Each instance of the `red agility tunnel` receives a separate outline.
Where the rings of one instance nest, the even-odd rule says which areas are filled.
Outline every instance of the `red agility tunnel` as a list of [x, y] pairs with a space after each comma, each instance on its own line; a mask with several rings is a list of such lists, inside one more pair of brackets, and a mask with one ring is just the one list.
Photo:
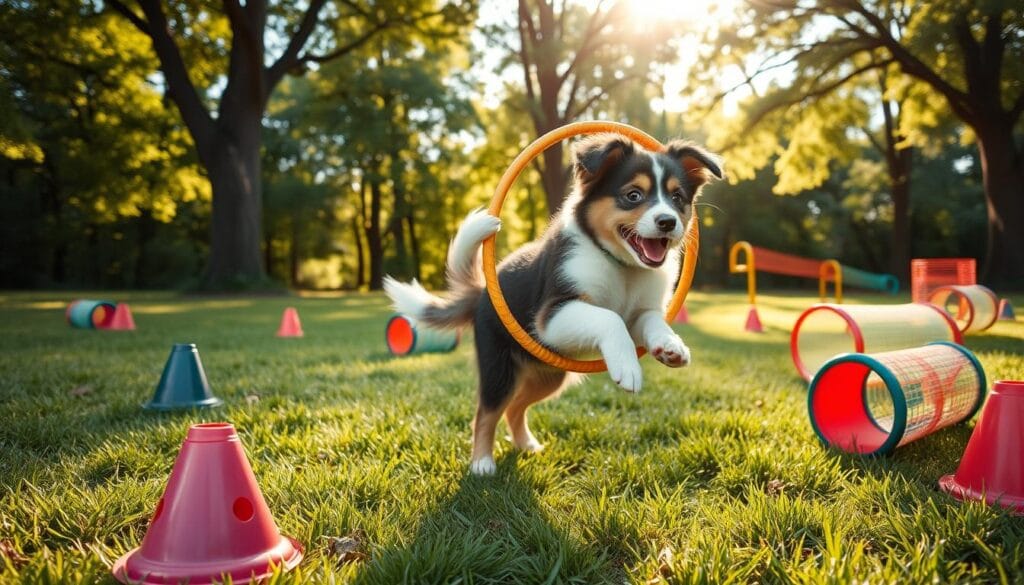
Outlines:
[[801, 376], [809, 381], [825, 362], [838, 354], [849, 352], [872, 353], [918, 346], [935, 341], [950, 341], [962, 344], [962, 334], [954, 322], [941, 308], [925, 303], [912, 303], [897, 305], [855, 305], [815, 304], [800, 315], [792, 331], [790, 348], [793, 362]]
[[236, 584], [264, 579], [278, 567], [288, 570], [295, 567], [303, 556], [303, 546], [296, 541], [281, 535], [264, 500], [233, 425], [226, 423], [205, 423], [191, 426], [175, 464], [163, 496], [158, 503], [141, 546], [119, 558], [112, 568], [114, 577], [124, 583], [155, 585], [183, 583], [206, 585], [231, 579]]
[[984, 371], [975, 356], [961, 345], [945, 342], [938, 342], [921, 347], [874, 354], [847, 354], [836, 357], [825, 364], [811, 382], [808, 398], [809, 415], [814, 430], [824, 443], [847, 452], [868, 455], [880, 455], [946, 427], [968, 420], [976, 413], [984, 401], [986, 384]]
[[68, 324], [75, 328], [96, 329], [105, 329], [110, 325], [114, 317], [116, 309], [116, 304], [110, 301], [85, 299], [80, 299], [72, 302], [66, 307], [65, 316]]
[[385, 340], [390, 353], [397, 356], [424, 353], [438, 353], [449, 352], [455, 349], [459, 342], [459, 335], [457, 331], [435, 329], [427, 327], [404, 315], [395, 315], [388, 322], [385, 329]]

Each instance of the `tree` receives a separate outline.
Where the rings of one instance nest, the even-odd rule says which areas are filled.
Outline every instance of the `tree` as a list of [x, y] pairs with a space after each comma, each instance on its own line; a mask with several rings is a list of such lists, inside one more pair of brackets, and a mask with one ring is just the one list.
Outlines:
[[[907, 139], [900, 144], [926, 145], [947, 109], [970, 129], [980, 153], [989, 221], [988, 249], [982, 273], [992, 280], [1024, 281], [1024, 155], [1014, 135], [1024, 111], [1024, 15], [1012, 1], [994, 0], [966, 3], [953, 0], [918, 2], [895, 0], [751, 0], [749, 11], [735, 25], [721, 30], [707, 55], [720, 65], [725, 59], [746, 66], [761, 61], [745, 74], [744, 85], [762, 91], [746, 118], [745, 130], [780, 118], [777, 113], [788, 108], [810, 108], [878, 71], [888, 71], [895, 92], [902, 100], [897, 132]], [[746, 148], [750, 164], [764, 164], [776, 149], [765, 143]], [[702, 79], [710, 83], [714, 67], [703, 68]], [[770, 86], [756, 82], [773, 75]], [[748, 132], [735, 128], [745, 140], [751, 139]], [[842, 123], [836, 111], [829, 122]], [[782, 132], [791, 139], [796, 133]]]
[[[287, 73], [297, 73], [351, 53], [385, 31], [400, 34], [412, 29], [456, 27], [466, 22], [476, 9], [471, 2], [465, 10], [448, 3], [437, 9], [429, 0], [412, 3], [398, 0], [362, 4], [354, 0], [340, 0], [325, 10], [326, 0], [311, 0], [300, 10], [285, 2], [222, 0], [222, 15], [200, 0], [169, 5], [159, 0], [135, 0], [141, 13], [121, 0], [106, 0], [106, 4], [149, 37], [168, 91], [192, 137], [199, 159], [209, 176], [213, 197], [210, 255], [204, 278], [205, 287], [220, 288], [260, 281], [265, 277], [260, 248], [262, 242], [261, 123], [271, 93]], [[211, 51], [225, 83], [218, 99], [213, 99], [215, 76], [200, 85], [189, 70], [190, 55]], [[269, 63], [268, 30], [273, 32], [270, 39], [282, 38], [280, 53]]]
[[5, 215], [20, 219], [9, 223], [0, 247], [21, 253], [6, 255], [0, 265], [0, 273], [12, 276], [19, 285], [57, 284], [135, 286], [147, 285], [150, 245], [183, 208], [208, 204], [209, 192], [190, 153], [190, 140], [174, 116], [167, 114], [161, 95], [147, 79], [154, 64], [141, 36], [118, 16], [84, 13], [80, 2], [67, 0], [40, 6], [30, 3], [0, 5], [0, 83], [0, 168]]
[[[555, 0], [518, 0], [517, 39], [507, 39], [507, 27], [500, 25], [490, 29], [489, 38], [503, 46], [509, 57], [507, 62], [522, 70], [523, 107], [529, 114], [536, 137], [570, 122], [591, 111], [628, 84], [646, 84], [651, 63], [672, 61], [677, 56], [668, 40], [677, 32], [665, 23], [645, 23], [646, 28], [641, 31], [637, 22], [628, 17], [628, 2], [618, 1], [605, 9], [602, 1], [597, 2], [591, 12], [579, 4]], [[534, 165], [541, 175], [549, 213], [555, 213], [565, 196], [568, 179], [563, 145], [557, 144], [546, 150]]]

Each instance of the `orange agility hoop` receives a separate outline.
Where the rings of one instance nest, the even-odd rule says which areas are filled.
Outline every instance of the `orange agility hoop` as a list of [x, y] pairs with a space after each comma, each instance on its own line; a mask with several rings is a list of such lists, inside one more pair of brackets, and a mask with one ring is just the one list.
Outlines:
[[[572, 136], [596, 133], [615, 133], [627, 137], [646, 149], [654, 151], [664, 151], [664, 146], [654, 138], [638, 129], [622, 123], [598, 121], [572, 123], [550, 131], [533, 142], [516, 157], [499, 181], [488, 210], [490, 214], [499, 217], [505, 199], [510, 189], [525, 167], [550, 146]], [[584, 373], [600, 372], [607, 369], [604, 360], [578, 360], [567, 358], [551, 351], [538, 342], [527, 332], [513, 315], [505, 300], [498, 281], [495, 256], [495, 234], [483, 240], [483, 267], [487, 291], [497, 314], [508, 331], [519, 344], [540, 361], [563, 370]], [[693, 279], [699, 247], [699, 233], [697, 212], [693, 207], [684, 238], [684, 261], [678, 285], [666, 311], [666, 321], [671, 321], [682, 307]], [[647, 350], [637, 347], [637, 355], [642, 356]]]

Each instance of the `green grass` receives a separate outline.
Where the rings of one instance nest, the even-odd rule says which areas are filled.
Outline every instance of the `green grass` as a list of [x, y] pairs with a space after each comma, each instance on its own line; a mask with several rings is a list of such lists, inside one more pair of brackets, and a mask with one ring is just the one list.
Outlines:
[[[785, 582], [1019, 582], [1024, 580], [1024, 521], [976, 503], [959, 504], [936, 489], [938, 476], [955, 471], [972, 425], [943, 430], [880, 459], [861, 459], [821, 448], [806, 417], [806, 386], [796, 374], [788, 354], [788, 329], [812, 298], [794, 295], [760, 297], [765, 335], [742, 333], [746, 298], [736, 293], [693, 293], [688, 304], [693, 324], [678, 327], [695, 354], [693, 367], [674, 371], [645, 358], [645, 387], [638, 396], [625, 395], [602, 374], [533, 410], [532, 426], [547, 450], [535, 456], [518, 456], [503, 439], [497, 449], [498, 475], [488, 479], [466, 475], [475, 378], [471, 344], [464, 342], [454, 353], [395, 359], [385, 353], [382, 328], [389, 309], [378, 294], [332, 298], [182, 298], [163, 293], [103, 294], [131, 302], [139, 330], [131, 333], [70, 330], [62, 320], [67, 293], [0, 294], [0, 582], [109, 582], [109, 564], [141, 541], [189, 423], [224, 420], [235, 423], [266, 498], [282, 531], [306, 543], [306, 557], [296, 571], [280, 576], [280, 582], [433, 583], [647, 583], [658, 576], [670, 583]], [[154, 415], [139, 408], [151, 395], [174, 342], [197, 342], [212, 388], [227, 404], [214, 411]], [[1024, 379], [1024, 322], [1016, 321], [967, 339], [992, 379]], [[342, 565], [328, 553], [327, 537], [354, 535], [369, 557]], [[298, 306], [307, 337], [282, 341], [273, 335], [284, 306]], [[894, 302], [878, 296], [848, 301]]]

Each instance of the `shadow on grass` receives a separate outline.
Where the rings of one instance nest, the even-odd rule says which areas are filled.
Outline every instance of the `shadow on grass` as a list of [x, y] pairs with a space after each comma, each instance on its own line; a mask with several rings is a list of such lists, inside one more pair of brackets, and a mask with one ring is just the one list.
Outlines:
[[987, 334], [978, 336], [965, 336], [964, 345], [973, 351], [994, 352], [1004, 352], [1016, 355], [1024, 355], [1024, 343], [1022, 343], [1020, 338], [1002, 335]]
[[544, 482], [520, 471], [517, 452], [499, 459], [497, 475], [484, 478], [466, 474], [454, 490], [424, 512], [415, 535], [406, 543], [375, 552], [373, 562], [367, 565], [353, 582], [363, 584], [432, 583], [597, 583], [622, 581], [622, 569], [615, 569], [607, 552], [579, 541], [563, 527], [552, 524], [537, 498]]

